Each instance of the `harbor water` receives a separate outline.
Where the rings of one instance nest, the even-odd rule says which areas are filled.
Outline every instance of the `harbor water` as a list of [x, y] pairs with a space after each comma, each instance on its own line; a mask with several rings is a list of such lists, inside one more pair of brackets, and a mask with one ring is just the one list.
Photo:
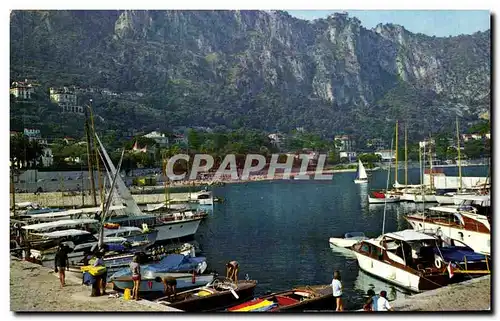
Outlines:
[[[226, 262], [236, 259], [240, 264], [240, 277], [246, 274], [259, 282], [255, 294], [262, 295], [269, 291], [282, 291], [298, 285], [330, 284], [335, 269], [341, 272], [347, 310], [359, 308], [363, 305], [363, 296], [370, 287], [377, 291], [386, 290], [390, 300], [403, 297], [407, 293], [359, 271], [355, 257], [348, 257], [331, 249], [328, 241], [330, 237], [343, 235], [347, 232], [360, 231], [373, 238], [382, 233], [384, 210], [384, 204], [368, 205], [367, 196], [370, 190], [386, 188], [387, 171], [372, 172], [369, 184], [353, 184], [356, 173], [336, 173], [331, 181], [304, 180], [300, 181], [268, 181], [231, 184], [214, 188], [214, 195], [225, 199], [224, 204], [215, 204], [212, 214], [202, 223], [195, 238], [211, 267], [223, 275]], [[410, 203], [386, 204], [385, 233], [409, 228], [402, 215], [425, 205]], [[463, 176], [485, 176], [489, 173], [487, 167], [467, 167], [463, 169]], [[408, 183], [419, 184], [419, 169], [409, 169], [408, 174]], [[445, 175], [456, 175], [456, 168], [444, 168]], [[398, 182], [404, 184], [404, 170], [399, 170]], [[395, 180], [391, 172], [390, 185]], [[436, 206], [437, 202], [425, 206]]]

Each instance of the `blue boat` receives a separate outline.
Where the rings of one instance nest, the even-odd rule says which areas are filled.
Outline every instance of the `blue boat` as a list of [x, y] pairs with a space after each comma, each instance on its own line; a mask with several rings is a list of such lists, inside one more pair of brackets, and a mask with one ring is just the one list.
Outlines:
[[[153, 279], [160, 274], [165, 273], [189, 273], [195, 270], [198, 274], [202, 274], [206, 269], [207, 265], [205, 257], [192, 257], [179, 254], [170, 254], [162, 259], [157, 263], [145, 265], [141, 266], [141, 276], [144, 278]], [[110, 278], [111, 280], [126, 276], [131, 276], [130, 268], [126, 267], [114, 273]]]

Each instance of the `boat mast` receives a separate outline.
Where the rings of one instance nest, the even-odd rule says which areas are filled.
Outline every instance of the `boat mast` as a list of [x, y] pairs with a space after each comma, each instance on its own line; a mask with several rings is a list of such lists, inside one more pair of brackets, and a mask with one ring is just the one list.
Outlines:
[[408, 183], [408, 155], [407, 138], [407, 124], [405, 121], [405, 185], [409, 184]]
[[456, 126], [457, 144], [458, 161], [459, 177], [459, 188], [457, 191], [457, 193], [461, 191], [462, 189], [462, 179], [461, 160], [461, 154], [460, 150], [461, 148], [460, 143], [459, 128], [458, 119], [458, 115], [456, 118]]
[[398, 120], [396, 121], [395, 136], [395, 157], [396, 155], [395, 164], [395, 182], [397, 185], [398, 179]]
[[[387, 193], [388, 192], [384, 193], [384, 206], [383, 219], [382, 232], [382, 236], [385, 232], [385, 221], [386, 217], [387, 201]], [[387, 191], [389, 186], [390, 176], [390, 169], [392, 161], [390, 163], [389, 161], [389, 166], [387, 175], [386, 190]], [[391, 151], [393, 147], [393, 139], [391, 139]]]
[[432, 154], [431, 150], [432, 146], [432, 139], [430, 135], [429, 137], [429, 157], [430, 167], [429, 165], [430, 171], [429, 175], [430, 179], [430, 190], [433, 190], [434, 183], [433, 180], [433, 171], [432, 158]]
[[16, 165], [12, 164], [10, 170], [11, 187], [12, 197], [12, 202], [13, 206], [12, 207], [13, 215], [15, 218], [16, 214], [15, 191], [14, 170], [15, 166]]
[[[92, 151], [90, 131], [87, 110], [85, 110], [85, 128], [87, 147], [87, 156], [88, 168], [88, 172], [90, 179], [92, 195], [93, 197], [94, 207], [97, 207], [97, 202], [95, 186], [94, 172], [93, 168], [92, 159], [92, 155], [91, 153]], [[82, 184], [82, 191], [84, 187]], [[83, 172], [82, 174], [82, 179], [83, 177]]]
[[[97, 171], [98, 175], [98, 181], [100, 192], [100, 197], [101, 207], [104, 208], [104, 188], [102, 180], [100, 168], [99, 163], [99, 158], [98, 153], [95, 153]], [[91, 125], [92, 137], [94, 138], [96, 134], [95, 133], [95, 128], [92, 109], [90, 105], [89, 106]], [[94, 146], [94, 150], [97, 150], [95, 139], [93, 139]]]
[[419, 161], [420, 177], [420, 185], [423, 186], [423, 181], [422, 164], [422, 150], [420, 144], [419, 145]]
[[168, 181], [167, 170], [167, 162], [164, 158], [163, 161], [163, 171], [164, 179], [165, 197], [165, 204], [167, 208], [168, 210], [169, 208], [169, 195], [168, 184], [167, 179]]

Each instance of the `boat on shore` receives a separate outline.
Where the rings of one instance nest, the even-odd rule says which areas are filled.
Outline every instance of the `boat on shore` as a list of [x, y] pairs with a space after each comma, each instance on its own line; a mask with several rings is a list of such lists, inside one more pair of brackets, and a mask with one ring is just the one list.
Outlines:
[[226, 278], [216, 278], [210, 283], [198, 288], [178, 293], [174, 296], [168, 296], [157, 299], [155, 302], [188, 312], [211, 312], [224, 309], [233, 306], [238, 303], [247, 300], [253, 296], [257, 282], [253, 280], [242, 280], [235, 282]]
[[331, 285], [317, 285], [313, 286], [309, 286], [297, 287], [291, 290], [279, 292], [257, 298], [232, 307], [227, 309], [228, 312], [291, 312], [312, 310], [316, 311], [324, 309], [333, 310], [335, 304]]
[[[199, 287], [208, 284], [214, 280], [215, 274], [212, 273], [199, 275], [191, 273], [182, 273], [169, 272], [165, 273], [157, 273], [154, 278], [146, 277], [141, 278], [139, 293], [157, 294], [164, 293], [164, 285], [161, 278], [175, 278], [177, 282], [176, 288], [180, 290], [185, 290]], [[133, 281], [131, 276], [122, 276], [108, 279], [114, 284], [114, 288], [122, 291], [127, 288], [132, 289], [133, 287]]]

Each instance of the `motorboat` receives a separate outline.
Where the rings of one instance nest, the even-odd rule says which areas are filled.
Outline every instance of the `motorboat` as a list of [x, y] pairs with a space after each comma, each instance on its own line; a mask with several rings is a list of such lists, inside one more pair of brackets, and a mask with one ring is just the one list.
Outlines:
[[450, 279], [449, 275], [444, 264], [438, 266], [434, 263], [438, 260], [433, 248], [437, 246], [435, 238], [426, 234], [412, 230], [405, 230], [396, 232], [384, 234], [375, 239], [364, 240], [354, 245], [352, 248], [356, 255], [360, 269], [387, 282], [391, 283], [414, 292], [434, 289], [448, 284]]
[[462, 242], [471, 248], [476, 252], [488, 255], [491, 253], [491, 246], [490, 233], [491, 227], [490, 216], [477, 214], [474, 207], [438, 206], [429, 208], [428, 212], [417, 212], [406, 215], [405, 218], [414, 230], [419, 231], [430, 231], [439, 236], [444, 236]]
[[156, 300], [155, 302], [187, 312], [211, 312], [227, 308], [233, 306], [238, 303], [249, 299], [253, 297], [254, 292], [257, 282], [253, 280], [240, 280], [235, 282], [227, 278], [215, 278], [212, 282], [202, 287], [178, 293], [174, 296], [163, 297]]
[[343, 237], [331, 237], [329, 240], [330, 245], [337, 246], [335, 247], [349, 248], [360, 241], [368, 239], [363, 232], [350, 232], [345, 234]]

